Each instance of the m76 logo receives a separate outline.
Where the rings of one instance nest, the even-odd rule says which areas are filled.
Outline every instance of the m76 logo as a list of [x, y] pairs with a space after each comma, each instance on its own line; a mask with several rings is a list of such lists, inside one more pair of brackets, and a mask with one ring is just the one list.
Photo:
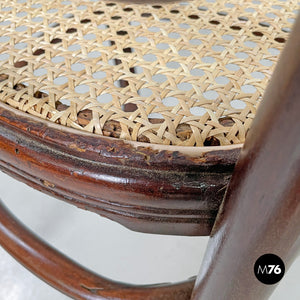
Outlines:
[[280, 265], [265, 265], [263, 266], [259, 265], [257, 270], [257, 274], [272, 274], [272, 273], [276, 274], [280, 274], [282, 271]]
[[285, 271], [285, 267], [284, 263], [280, 257], [274, 254], [264, 254], [257, 259], [254, 265], [254, 274], [259, 281], [264, 284], [275, 284], [281, 280], [284, 275]]

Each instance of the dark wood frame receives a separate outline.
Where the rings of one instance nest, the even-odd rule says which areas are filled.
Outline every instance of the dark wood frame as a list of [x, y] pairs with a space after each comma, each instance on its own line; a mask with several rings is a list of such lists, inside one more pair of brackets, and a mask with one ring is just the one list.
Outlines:
[[184, 153], [177, 151], [157, 150], [144, 143], [128, 143], [118, 139], [96, 136], [44, 121], [14, 109], [0, 102], [0, 169], [14, 177], [32, 186], [37, 189], [80, 207], [97, 213], [116, 221], [133, 230], [151, 233], [188, 235], [209, 235], [220, 204], [234, 168], [241, 146], [217, 147], [218, 151], [198, 149], [196, 153]]
[[[212, 196], [223, 190], [231, 172], [238, 153], [237, 149], [224, 152], [209, 152], [197, 157], [174, 152], [158, 151], [146, 147], [138, 148], [125, 142], [102, 138], [100, 146], [91, 136], [71, 135], [71, 131], [56, 131], [50, 126], [0, 105], [1, 140], [1, 167], [11, 174], [39, 189], [60, 197], [76, 205], [107, 216], [132, 228], [143, 231], [194, 235], [209, 232], [214, 218], [211, 209], [216, 212], [219, 202]], [[300, 239], [300, 127], [299, 123], [300, 101], [300, 17], [280, 60], [245, 144], [215, 221], [206, 255], [191, 298], [195, 300], [236, 299], [258, 300], [266, 299], [275, 287], [262, 284], [254, 276], [253, 268], [255, 261], [260, 255], [271, 252], [280, 256], [288, 268], [299, 249]], [[182, 283], [139, 287], [111, 281], [86, 270], [47, 245], [22, 226], [1, 204], [0, 209], [0, 244], [29, 269], [53, 286], [75, 299], [184, 299], [190, 298], [193, 286], [193, 279]], [[166, 195], [157, 188], [154, 193], [149, 187], [164, 187], [170, 195]], [[196, 180], [203, 181], [209, 192], [205, 194]], [[194, 198], [197, 192], [213, 198]], [[104, 201], [98, 198], [104, 196], [111, 199]], [[123, 183], [129, 181], [129, 190]], [[62, 188], [71, 184], [69, 190]], [[95, 198], [90, 196], [90, 188]], [[118, 202], [119, 197], [125, 203]], [[177, 183], [172, 186], [173, 179]]]

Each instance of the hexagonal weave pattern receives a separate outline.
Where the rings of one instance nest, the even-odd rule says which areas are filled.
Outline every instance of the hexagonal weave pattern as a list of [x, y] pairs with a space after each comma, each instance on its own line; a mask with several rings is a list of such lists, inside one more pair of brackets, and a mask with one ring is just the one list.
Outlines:
[[0, 100], [20, 110], [47, 120], [92, 133], [129, 140], [160, 144], [193, 146], [226, 145], [243, 143], [258, 106], [297, 13], [298, 1], [286, 1], [196, 0], [188, 2], [149, 5], [99, 1], [1, 0], [0, 8]]

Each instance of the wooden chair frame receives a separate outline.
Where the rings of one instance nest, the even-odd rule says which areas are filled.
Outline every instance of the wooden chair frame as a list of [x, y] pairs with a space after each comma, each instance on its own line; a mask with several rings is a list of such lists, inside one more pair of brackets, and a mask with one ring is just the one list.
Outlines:
[[[115, 220], [132, 229], [148, 232], [194, 235], [211, 234], [210, 240], [200, 273], [194, 286], [194, 278], [181, 283], [144, 286], [136, 286], [112, 281], [86, 270], [40, 240], [11, 215], [1, 203], [0, 208], [0, 244], [28, 269], [59, 290], [75, 299], [203, 299], [207, 300], [224, 299], [266, 299], [276, 286], [262, 284], [255, 277], [253, 271], [254, 262], [260, 255], [271, 252], [280, 256], [288, 267], [299, 250], [300, 218], [299, 191], [300, 183], [300, 127], [299, 123], [300, 101], [300, 19], [298, 18], [293, 31], [279, 62], [236, 165], [221, 206], [221, 201], [240, 149], [223, 148], [194, 155], [182, 153], [180, 149], [171, 153], [164, 149], [152, 149], [106, 138], [96, 139], [83, 135], [78, 135], [72, 130], [61, 131], [53, 125], [49, 125], [0, 104], [0, 166], [4, 171], [36, 188], [83, 208], [88, 209]], [[202, 193], [202, 202], [197, 201], [197, 193]], [[168, 195], [156, 188], [161, 184]], [[205, 186], [200, 189], [199, 182]]]

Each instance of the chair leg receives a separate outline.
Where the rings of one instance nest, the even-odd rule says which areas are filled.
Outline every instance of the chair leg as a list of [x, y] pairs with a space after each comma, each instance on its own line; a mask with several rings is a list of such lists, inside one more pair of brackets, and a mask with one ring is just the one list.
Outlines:
[[284, 261], [286, 268], [290, 265], [299, 248], [300, 222], [300, 119], [300, 17], [299, 17], [273, 76], [247, 138], [226, 193], [213, 229], [206, 253], [192, 296], [193, 300], [201, 299], [210, 300], [232, 300], [236, 299], [251, 300], [260, 300], [268, 298], [276, 286], [263, 284], [255, 277], [254, 270], [255, 261], [262, 255], [268, 253], [276, 254]]

